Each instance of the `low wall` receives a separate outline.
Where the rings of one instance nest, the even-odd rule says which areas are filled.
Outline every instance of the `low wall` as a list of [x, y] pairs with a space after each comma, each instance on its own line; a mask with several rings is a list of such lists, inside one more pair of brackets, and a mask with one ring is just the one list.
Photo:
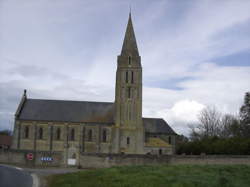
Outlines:
[[[63, 156], [61, 152], [48, 152], [44, 151], [38, 152], [14, 150], [0, 150], [0, 163], [8, 164], [23, 165], [29, 167], [33, 167], [38, 166], [43, 167], [52, 166], [54, 167], [63, 165]], [[33, 158], [32, 159], [28, 159], [27, 156], [27, 154], [32, 154]]]
[[165, 164], [169, 163], [171, 159], [171, 156], [163, 155], [165, 156], [147, 155], [134, 155], [128, 154], [130, 155], [114, 154], [110, 155], [106, 154], [82, 154], [80, 157], [80, 162], [79, 164], [84, 168], [89, 168], [93, 167], [95, 168], [110, 167], [115, 166], [134, 165], [148, 165]]
[[179, 155], [175, 155], [171, 156], [167, 155], [158, 156], [154, 155], [99, 155], [89, 155], [85, 154], [87, 155], [81, 155], [80, 161], [80, 165], [84, 168], [89, 168], [93, 167], [96, 168], [107, 167], [127, 165], [146, 165], [169, 164], [199, 164], [203, 165], [208, 164], [245, 164], [250, 165], [250, 156], [248, 155], [207, 155], [203, 156], [197, 155], [190, 155], [192, 156], [187, 155], [183, 156]]
[[170, 163], [173, 164], [245, 164], [250, 165], [250, 155], [203, 155], [205, 156], [199, 155], [176, 155], [172, 157]]
[[[79, 157], [77, 164], [84, 168], [99, 168], [116, 166], [133, 165], [146, 165], [169, 164], [245, 164], [250, 165], [250, 155], [241, 155], [237, 156], [233, 155], [197, 155], [199, 156], [191, 155], [163, 155], [159, 156], [155, 155], [136, 155], [114, 154], [86, 154], [82, 153]], [[0, 150], [0, 163], [9, 164], [22, 165], [28, 167], [65, 167], [65, 161], [63, 156], [63, 152], [37, 152], [14, 150], [10, 150], [6, 151]], [[27, 159], [27, 153], [32, 153], [34, 157], [32, 160]], [[44, 160], [44, 158], [51, 158], [54, 160]]]

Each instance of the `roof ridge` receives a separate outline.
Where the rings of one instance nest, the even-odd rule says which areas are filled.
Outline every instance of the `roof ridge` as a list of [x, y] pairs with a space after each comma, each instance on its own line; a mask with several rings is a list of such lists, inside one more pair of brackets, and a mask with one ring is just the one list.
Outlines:
[[87, 103], [101, 103], [110, 104], [114, 104], [114, 102], [109, 102], [95, 101], [86, 101], [74, 100], [70, 100], [56, 99], [41, 99], [27, 98], [27, 100], [31, 100], [44, 101], [57, 101], [61, 102], [59, 101], [70, 102], [80, 102], [84, 103], [82, 102]]
[[165, 121], [163, 118], [157, 118], [147, 117], [143, 117], [143, 119], [161, 119]]

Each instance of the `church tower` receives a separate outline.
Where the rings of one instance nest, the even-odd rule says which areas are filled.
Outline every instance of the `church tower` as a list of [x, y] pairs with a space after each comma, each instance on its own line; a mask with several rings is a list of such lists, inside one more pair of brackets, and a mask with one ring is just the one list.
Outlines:
[[144, 141], [144, 133], [142, 121], [142, 75], [141, 58], [138, 51], [137, 45], [130, 12], [124, 40], [122, 48], [121, 53], [118, 57], [117, 62], [116, 82], [115, 105], [115, 116], [116, 136], [115, 140], [116, 146], [116, 152], [120, 153], [137, 154], [143, 153]]

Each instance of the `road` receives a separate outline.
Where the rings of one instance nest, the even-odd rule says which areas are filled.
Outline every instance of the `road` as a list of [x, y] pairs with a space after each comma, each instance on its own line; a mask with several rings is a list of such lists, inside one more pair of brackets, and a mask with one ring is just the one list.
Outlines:
[[0, 187], [32, 187], [33, 181], [32, 177], [28, 172], [21, 169], [22, 168], [18, 168], [2, 165], [0, 165]]

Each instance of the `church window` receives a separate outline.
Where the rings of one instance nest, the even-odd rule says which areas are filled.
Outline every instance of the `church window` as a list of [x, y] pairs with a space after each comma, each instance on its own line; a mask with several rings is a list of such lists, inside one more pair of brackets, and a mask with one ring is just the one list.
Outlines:
[[38, 139], [43, 139], [43, 129], [44, 128], [40, 127], [38, 133]]
[[126, 83], [128, 83], [128, 71], [126, 71]]
[[61, 129], [59, 128], [57, 128], [56, 135], [56, 139], [59, 140], [61, 139]]
[[107, 132], [105, 128], [102, 133], [102, 141], [105, 142], [107, 141]]
[[159, 155], [162, 155], [162, 149], [159, 149]]
[[70, 136], [70, 140], [73, 141], [75, 140], [75, 129], [71, 129]]
[[24, 137], [27, 138], [29, 138], [29, 126], [25, 126], [25, 133]]
[[132, 111], [131, 102], [128, 107], [129, 107], [129, 117], [128, 115], [129, 120], [132, 120]]
[[127, 137], [127, 145], [131, 144], [130, 143], [130, 139], [131, 138]]
[[171, 143], [171, 136], [169, 136], [168, 141], [170, 145]]
[[131, 83], [134, 83], [134, 74], [132, 70], [131, 73]]
[[131, 55], [130, 57], [129, 55], [128, 60], [129, 65], [131, 65]]
[[88, 132], [88, 141], [92, 141], [92, 131], [91, 128]]
[[128, 98], [131, 98], [131, 87], [128, 87]]

